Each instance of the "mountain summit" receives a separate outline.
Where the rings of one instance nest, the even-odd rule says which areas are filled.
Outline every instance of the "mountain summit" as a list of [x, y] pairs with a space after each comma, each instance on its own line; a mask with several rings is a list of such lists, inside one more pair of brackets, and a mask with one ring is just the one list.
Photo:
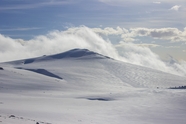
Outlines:
[[88, 56], [95, 57], [99, 57], [103, 58], [104, 57], [109, 58], [107, 57], [92, 51], [90, 51], [87, 49], [74, 49], [61, 53], [57, 54], [48, 56], [49, 57], [57, 59], [66, 58], [75, 58]]
[[64, 52], [52, 55], [44, 55], [40, 57], [26, 59], [20, 60], [9, 62], [7, 63], [14, 64], [30, 64], [34, 62], [48, 61], [52, 61], [58, 59], [71, 59], [75, 58], [76, 59], [80, 58], [83, 59], [83, 58], [90, 59], [109, 59], [110, 57], [105, 56], [95, 52], [91, 51], [87, 49], [81, 49], [75, 48], [77, 49], [74, 49]]

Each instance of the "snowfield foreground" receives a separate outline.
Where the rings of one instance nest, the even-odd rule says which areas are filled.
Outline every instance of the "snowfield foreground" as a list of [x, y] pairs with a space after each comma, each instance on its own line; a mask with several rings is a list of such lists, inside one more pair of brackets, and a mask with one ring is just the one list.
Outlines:
[[64, 53], [36, 58], [15, 61], [0, 64], [0, 124], [36, 124], [37, 122], [40, 124], [177, 124], [185, 124], [186, 120], [186, 89], [168, 89], [172, 87], [186, 86], [186, 77], [183, 77], [151, 69], [114, 60], [108, 57], [83, 49], [74, 49]]

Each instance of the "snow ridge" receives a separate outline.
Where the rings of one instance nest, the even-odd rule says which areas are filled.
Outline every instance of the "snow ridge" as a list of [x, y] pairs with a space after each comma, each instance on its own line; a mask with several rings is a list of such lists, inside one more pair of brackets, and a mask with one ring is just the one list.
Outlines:
[[95, 52], [90, 51], [87, 49], [81, 49], [75, 48], [77, 49], [73, 49], [65, 52], [52, 55], [44, 55], [40, 57], [33, 58], [20, 60], [8, 62], [5, 63], [7, 63], [16, 65], [17, 64], [30, 64], [36, 62], [48, 61], [52, 61], [58, 59], [79, 59], [77, 58], [86, 59], [111, 59], [111, 58], [100, 54]]

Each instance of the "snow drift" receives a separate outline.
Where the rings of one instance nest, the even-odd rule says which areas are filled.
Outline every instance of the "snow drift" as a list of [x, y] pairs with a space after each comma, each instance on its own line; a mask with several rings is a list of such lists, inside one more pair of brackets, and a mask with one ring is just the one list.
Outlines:
[[0, 67], [3, 68], [0, 72], [0, 123], [29, 124], [38, 123], [49, 124], [65, 124], [84, 123], [89, 124], [93, 123], [100, 124], [120, 124], [124, 122], [128, 124], [143, 124], [156, 123], [163, 124], [167, 123], [172, 124], [178, 123], [181, 124], [185, 124], [186, 119], [185, 118], [186, 111], [185, 107], [186, 101], [186, 91], [178, 89], [167, 89], [170, 87], [176, 87], [186, 85], [186, 78], [182, 76], [178, 76], [149, 68], [131, 64], [116, 60], [86, 49], [74, 49], [66, 52], [52, 55], [45, 55], [40, 57], [25, 59], [4, 63], [0, 63]]

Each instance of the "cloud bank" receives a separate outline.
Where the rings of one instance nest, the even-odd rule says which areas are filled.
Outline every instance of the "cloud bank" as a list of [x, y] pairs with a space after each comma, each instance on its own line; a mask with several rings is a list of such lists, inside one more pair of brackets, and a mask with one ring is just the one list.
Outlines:
[[119, 27], [115, 28], [107, 27], [103, 29], [99, 28], [93, 28], [93, 30], [97, 33], [101, 35], [121, 35], [121, 37], [124, 41], [128, 42], [132, 41], [136, 41], [135, 37], [142, 37], [147, 36], [152, 38], [155, 39], [167, 40], [173, 42], [186, 42], [186, 26], [182, 31], [176, 28], [158, 28], [160, 29], [152, 28], [133, 28], [127, 29]]
[[[99, 53], [116, 59], [122, 61], [143, 66], [148, 67], [166, 72], [179, 75], [186, 76], [186, 62], [176, 63], [166, 63], [161, 60], [158, 55], [152, 52], [148, 47], [142, 46], [138, 44], [129, 43], [122, 41], [116, 45], [112, 44], [109, 40], [105, 40], [98, 34], [101, 32], [107, 34], [116, 34], [120, 35], [124, 33], [128, 33], [131, 35], [135, 35], [136, 32], [141, 35], [151, 35], [153, 34], [148, 32], [156, 32], [155, 30], [147, 30], [137, 29], [129, 31], [118, 27], [117, 29], [108, 28], [103, 30], [93, 29], [88, 28], [83, 26], [84, 27], [78, 27], [70, 28], [64, 31], [53, 31], [46, 35], [41, 35], [27, 41], [20, 39], [13, 39], [9, 37], [3, 36], [5, 35], [0, 35], [0, 61], [2, 62], [9, 61], [26, 58], [52, 54], [63, 52], [71, 49], [78, 48], [85, 48]], [[163, 32], [163, 36], [160, 34], [156, 34], [152, 36], [156, 36], [164, 38], [164, 34], [165, 35], [172, 35], [172, 33], [165, 33], [161, 30], [157, 32]], [[145, 44], [148, 45], [155, 45], [153, 44]], [[172, 32], [172, 30], [169, 31]], [[173, 31], [174, 32], [175, 28]]]

